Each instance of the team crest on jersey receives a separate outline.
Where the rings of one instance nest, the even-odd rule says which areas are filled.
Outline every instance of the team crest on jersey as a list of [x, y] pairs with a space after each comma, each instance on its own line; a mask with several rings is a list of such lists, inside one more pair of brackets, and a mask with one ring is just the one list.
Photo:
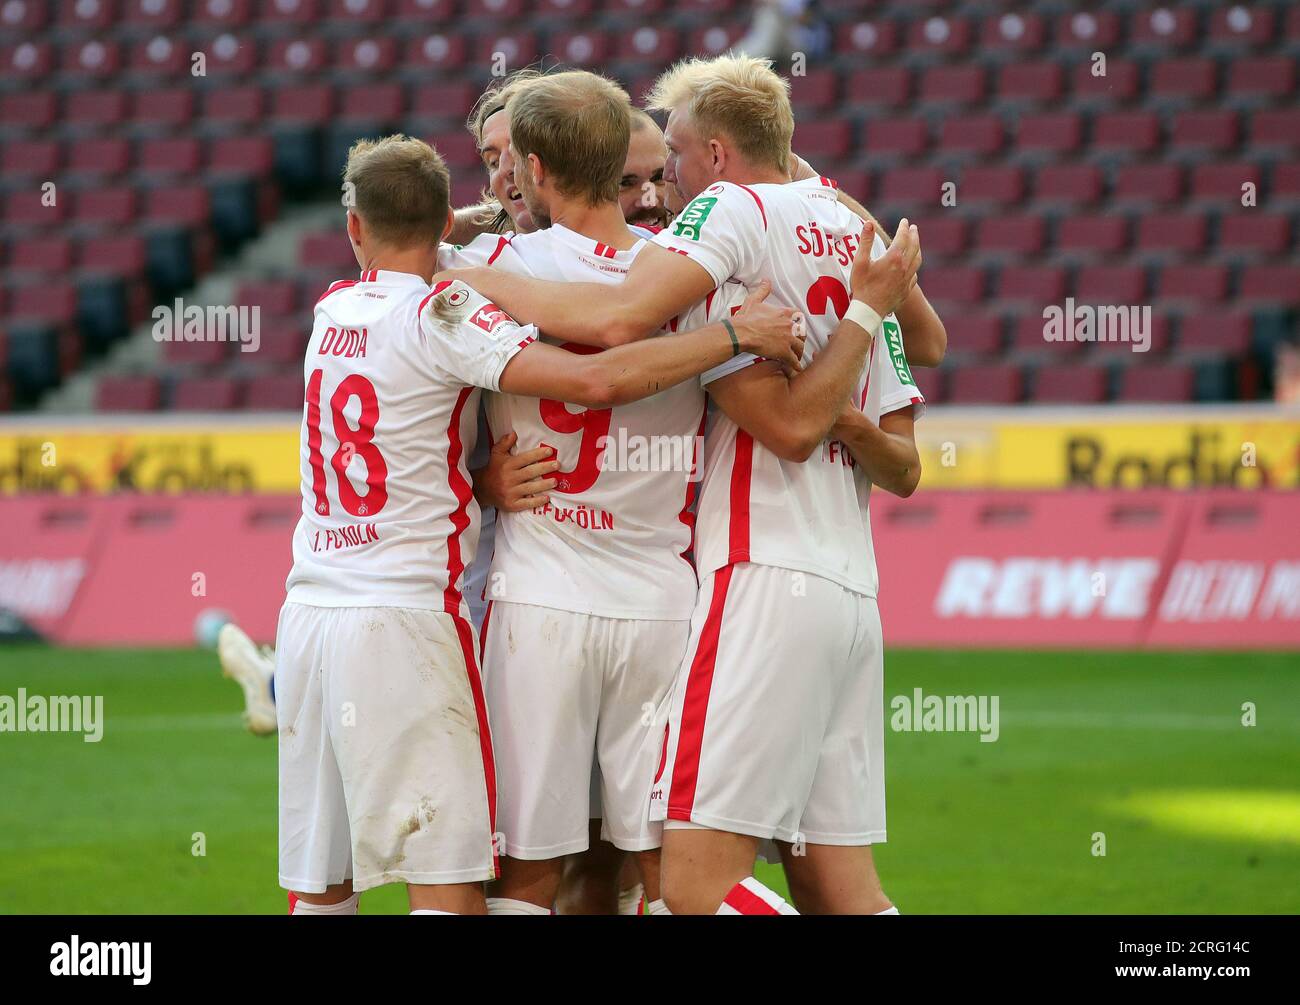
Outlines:
[[469, 298], [469, 291], [465, 289], [456, 289], [449, 292], [446, 299], [448, 305], [452, 307], [457, 307], [461, 306], [467, 302]]
[[509, 315], [496, 305], [489, 302], [478, 309], [469, 319], [470, 323], [480, 328], [490, 335], [502, 324], [513, 320]]
[[675, 236], [692, 240], [698, 241], [704, 224], [719, 199], [715, 196], [706, 196], [698, 196], [688, 205], [676, 219], [673, 232]]
[[915, 381], [912, 375], [905, 355], [903, 341], [900, 328], [895, 322], [886, 319], [882, 325], [891, 362], [901, 383], [905, 385], [915, 385]]

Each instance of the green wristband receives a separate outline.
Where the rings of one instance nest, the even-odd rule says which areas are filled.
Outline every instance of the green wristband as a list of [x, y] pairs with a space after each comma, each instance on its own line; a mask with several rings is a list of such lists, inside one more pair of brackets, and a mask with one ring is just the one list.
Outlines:
[[733, 346], [733, 357], [740, 354], [741, 348], [734, 328], [731, 322], [724, 318], [721, 322], [729, 335]]

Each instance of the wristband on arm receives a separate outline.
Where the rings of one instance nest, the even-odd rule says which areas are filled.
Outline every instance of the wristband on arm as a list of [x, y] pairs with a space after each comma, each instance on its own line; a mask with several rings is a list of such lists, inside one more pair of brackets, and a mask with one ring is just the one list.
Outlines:
[[874, 338], [884, 322], [881, 316], [871, 307], [862, 301], [853, 299], [843, 317], [844, 319], [852, 322], [863, 328], [868, 334]]

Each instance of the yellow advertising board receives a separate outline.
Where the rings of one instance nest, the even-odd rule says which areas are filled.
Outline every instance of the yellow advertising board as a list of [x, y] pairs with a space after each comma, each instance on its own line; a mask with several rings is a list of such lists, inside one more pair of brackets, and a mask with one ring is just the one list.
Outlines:
[[[1300, 411], [1264, 405], [1215, 408], [1137, 409], [1023, 409], [933, 408], [915, 427], [924, 467], [923, 486], [934, 488], [1180, 487], [1216, 486], [1300, 488]], [[298, 488], [298, 424], [295, 417], [218, 417], [105, 420], [102, 416], [76, 420], [32, 415], [0, 422], [0, 494], [31, 492], [296, 492]]]

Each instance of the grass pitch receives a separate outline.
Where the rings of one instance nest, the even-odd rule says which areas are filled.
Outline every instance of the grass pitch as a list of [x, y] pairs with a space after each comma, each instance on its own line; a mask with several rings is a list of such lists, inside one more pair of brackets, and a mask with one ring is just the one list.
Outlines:
[[[885, 702], [897, 695], [997, 695], [1001, 734], [986, 744], [974, 733], [888, 732], [889, 843], [876, 851], [884, 886], [905, 913], [1300, 913], [1300, 656], [1294, 653], [889, 652]], [[103, 695], [106, 728], [100, 743], [86, 743], [79, 734], [0, 733], [0, 913], [284, 913], [286, 897], [276, 886], [275, 743], [242, 730], [238, 688], [220, 677], [214, 654], [192, 650], [78, 650], [14, 646], [0, 650], [0, 695]], [[404, 912], [403, 891], [388, 887], [362, 896], [362, 913]], [[759, 867], [762, 880], [784, 891], [779, 867]], [[1243, 704], [1253, 703], [1255, 725], [1243, 725]]]

